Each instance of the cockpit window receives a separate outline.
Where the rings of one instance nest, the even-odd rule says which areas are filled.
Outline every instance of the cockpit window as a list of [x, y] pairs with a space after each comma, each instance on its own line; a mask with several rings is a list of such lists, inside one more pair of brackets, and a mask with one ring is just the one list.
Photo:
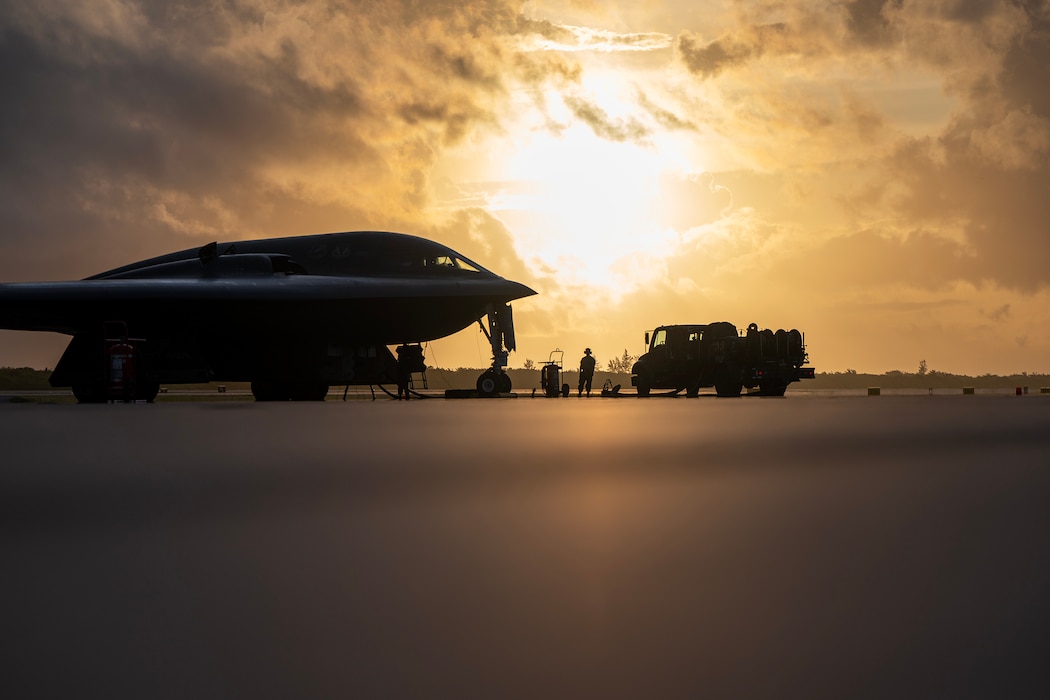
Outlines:
[[356, 247], [355, 252], [362, 262], [367, 258], [375, 272], [385, 271], [392, 273], [408, 272], [444, 275], [479, 271], [478, 267], [465, 261], [443, 246], [426, 241], [408, 240], [384, 241], [373, 249], [368, 246]]
[[457, 267], [462, 270], [475, 273], [483, 271], [481, 267], [464, 258], [460, 258], [454, 258]]
[[335, 236], [323, 245], [311, 249], [308, 254], [310, 261], [309, 267], [314, 274], [340, 274], [434, 276], [465, 276], [488, 272], [484, 268], [465, 258], [443, 245], [428, 240], [388, 233], [373, 233], [369, 232]]
[[[470, 262], [449, 253], [440, 253], [436, 255], [430, 255], [422, 260], [422, 266], [426, 272], [441, 274], [451, 272], [469, 272], [476, 273], [480, 270]], [[407, 266], [416, 267], [417, 260], [410, 260]]]
[[665, 344], [667, 339], [666, 330], [664, 329], [658, 329], [654, 334], [651, 345], [651, 348], [654, 349]]

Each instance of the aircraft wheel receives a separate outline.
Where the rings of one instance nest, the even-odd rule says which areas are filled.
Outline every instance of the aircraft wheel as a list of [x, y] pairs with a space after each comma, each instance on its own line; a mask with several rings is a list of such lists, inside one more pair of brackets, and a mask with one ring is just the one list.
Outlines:
[[283, 401], [289, 400], [290, 394], [285, 386], [277, 382], [261, 380], [251, 381], [251, 389], [254, 399], [260, 402]]
[[509, 376], [505, 373], [500, 373], [497, 381], [499, 393], [510, 393], [512, 389], [512, 382]]
[[74, 383], [71, 388], [74, 395], [78, 403], [83, 404], [93, 404], [106, 403], [108, 399], [105, 385], [100, 382], [86, 382], [84, 383]]
[[497, 395], [499, 387], [499, 373], [490, 369], [482, 374], [477, 381], [476, 388], [480, 396], [492, 397]]
[[154, 402], [159, 392], [160, 386], [158, 382], [142, 382], [136, 386], [136, 391], [135, 396], [136, 400], [144, 400], [150, 403]]
[[293, 401], [324, 401], [328, 393], [329, 387], [326, 383], [320, 382], [305, 382], [292, 385], [288, 398]]

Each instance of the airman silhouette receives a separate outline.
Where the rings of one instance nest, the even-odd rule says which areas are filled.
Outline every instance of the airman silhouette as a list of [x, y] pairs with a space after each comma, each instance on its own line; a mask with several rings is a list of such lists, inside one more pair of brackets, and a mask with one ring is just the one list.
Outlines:
[[586, 348], [583, 356], [580, 361], [580, 366], [578, 390], [578, 396], [581, 396], [585, 387], [588, 398], [590, 395], [594, 371], [596, 362], [591, 353], [591, 348]]

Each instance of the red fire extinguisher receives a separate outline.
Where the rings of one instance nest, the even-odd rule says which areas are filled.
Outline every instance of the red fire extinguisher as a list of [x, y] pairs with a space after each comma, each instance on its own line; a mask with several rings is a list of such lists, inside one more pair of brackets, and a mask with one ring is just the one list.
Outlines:
[[117, 400], [127, 400], [132, 397], [135, 379], [135, 349], [129, 344], [122, 341], [109, 346], [107, 353], [108, 378], [111, 398]]

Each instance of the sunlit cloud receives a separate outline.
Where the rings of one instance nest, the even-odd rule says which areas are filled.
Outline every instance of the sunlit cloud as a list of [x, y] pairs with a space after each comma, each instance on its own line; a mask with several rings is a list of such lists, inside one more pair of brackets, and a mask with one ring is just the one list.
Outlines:
[[566, 96], [565, 100], [567, 105], [572, 111], [575, 117], [588, 125], [599, 137], [614, 141], [643, 141], [650, 132], [645, 126], [635, 119], [619, 120], [611, 119], [607, 113], [598, 105], [574, 96]]
[[603, 53], [626, 52], [645, 52], [669, 49], [673, 42], [673, 37], [665, 34], [653, 32], [643, 33], [619, 33], [597, 28], [566, 25], [553, 26], [548, 23], [542, 26], [534, 25], [538, 30], [530, 43], [525, 44], [526, 50], [572, 52], [596, 52]]

